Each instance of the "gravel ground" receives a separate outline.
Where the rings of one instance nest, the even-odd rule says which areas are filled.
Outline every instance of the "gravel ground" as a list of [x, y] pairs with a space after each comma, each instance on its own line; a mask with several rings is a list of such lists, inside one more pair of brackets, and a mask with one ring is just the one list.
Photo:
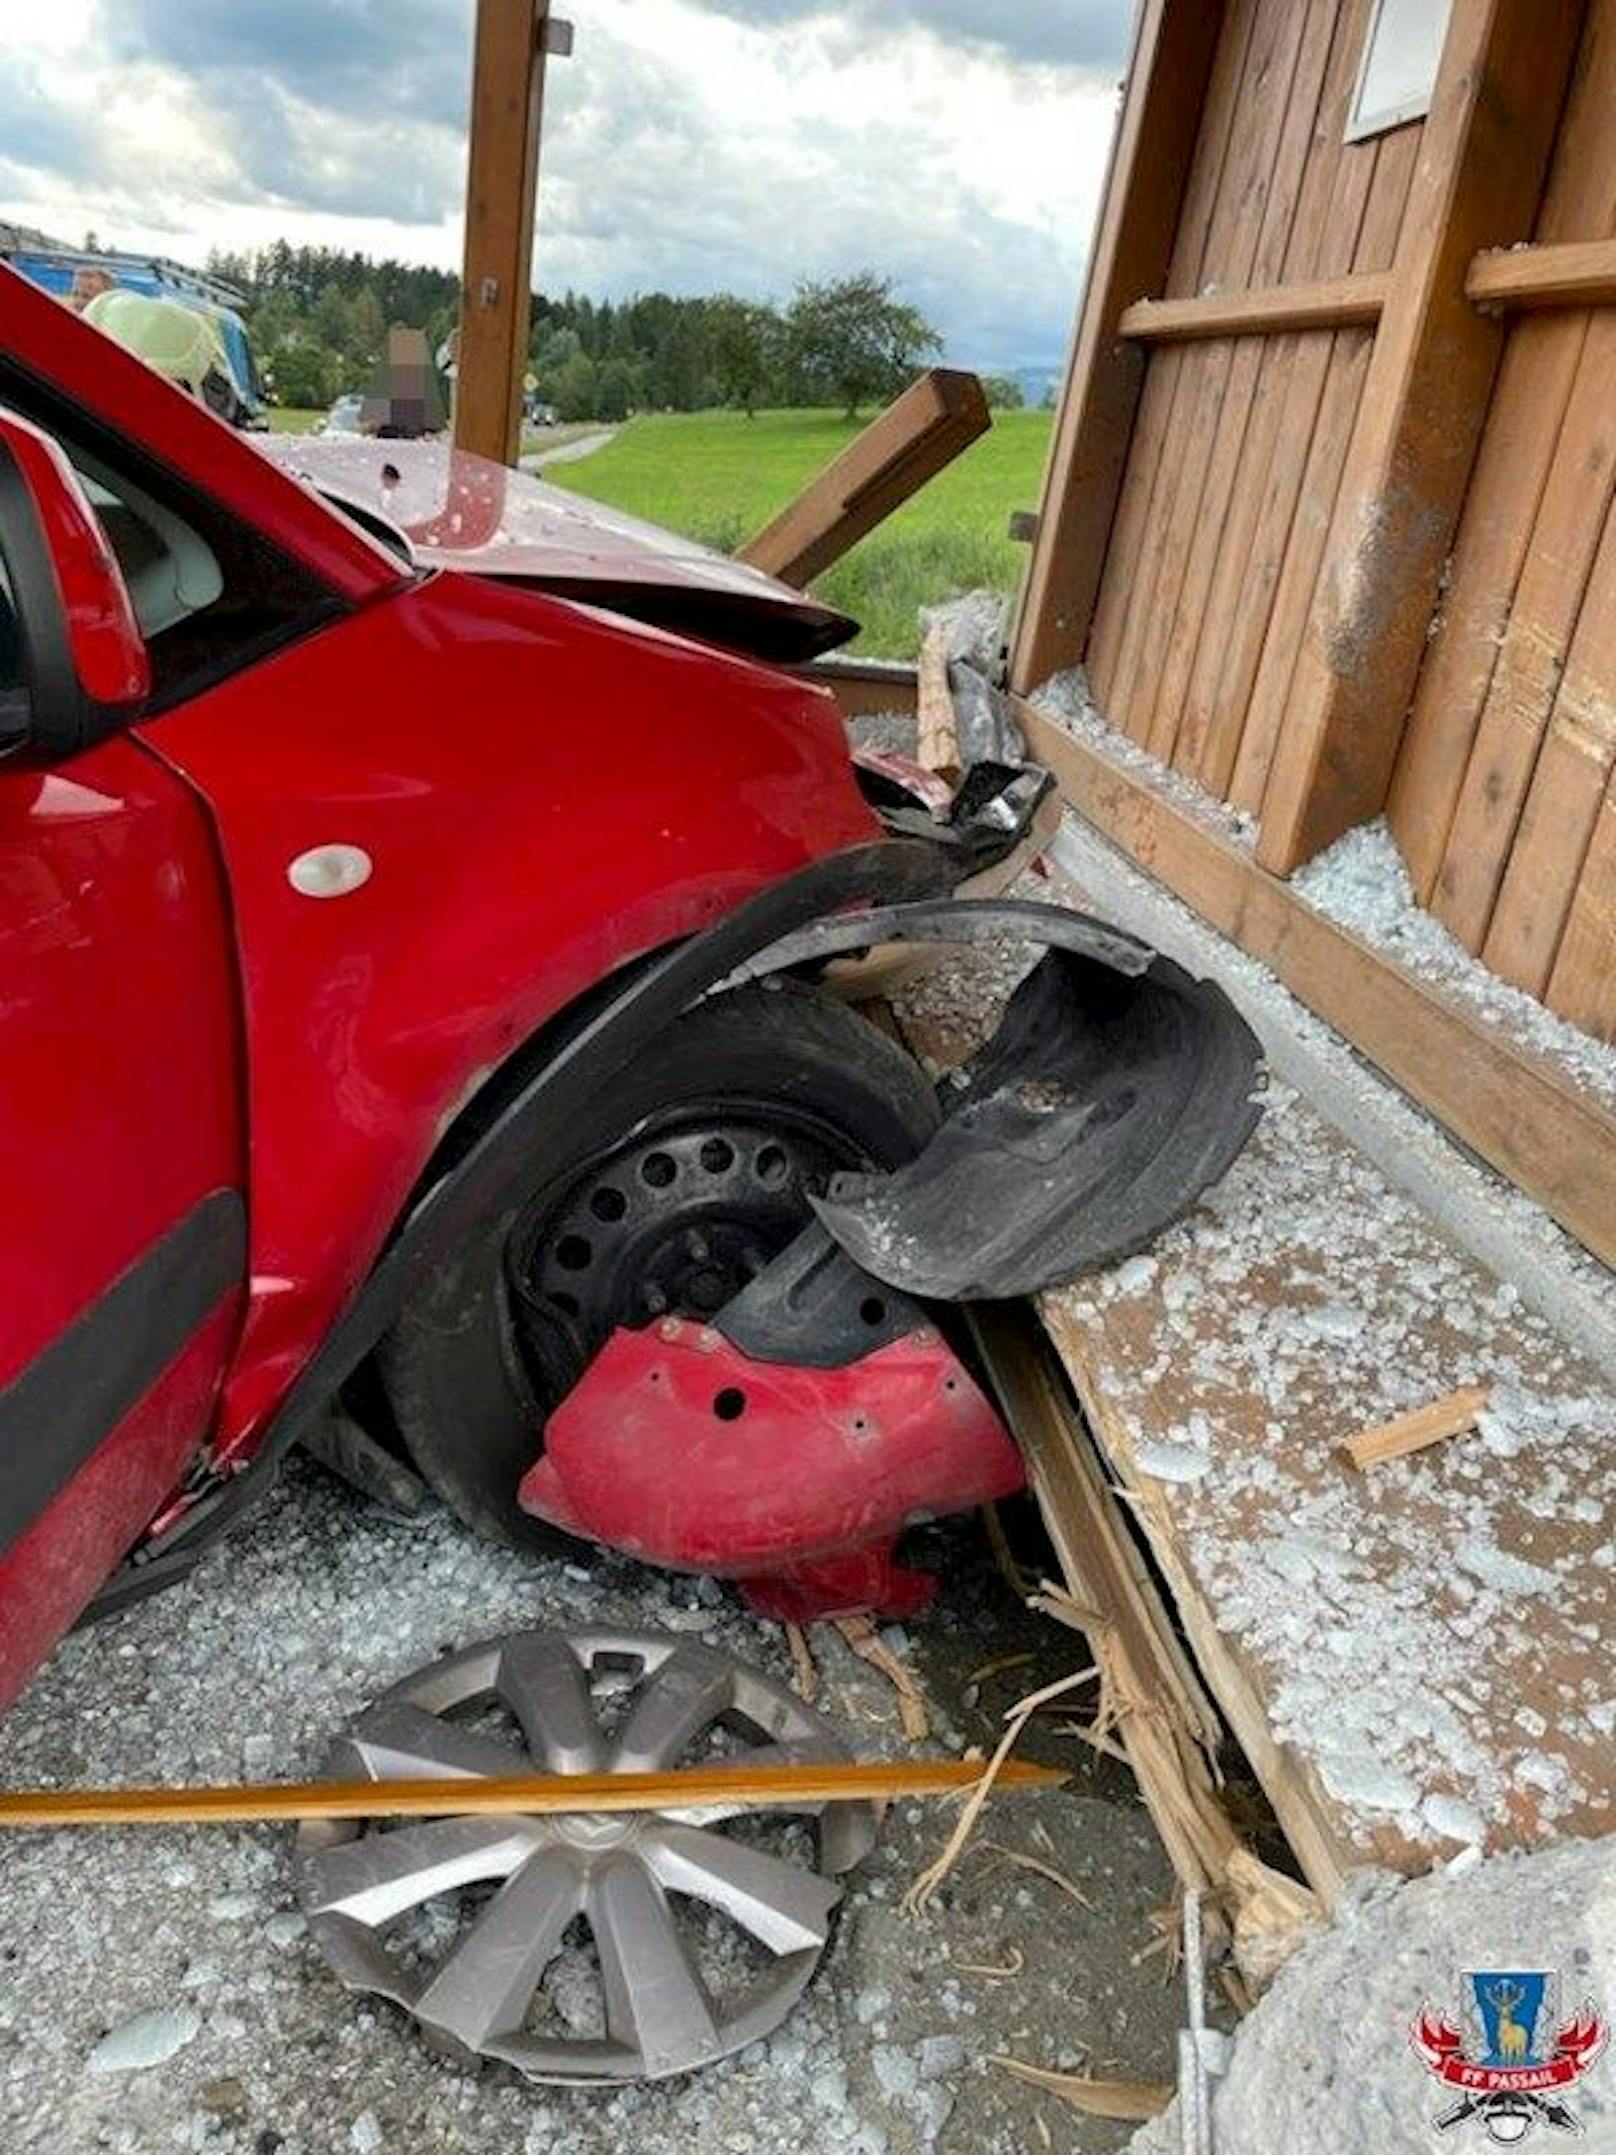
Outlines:
[[[985, 2063], [997, 2051], [1052, 2065], [1169, 2079], [1178, 2003], [1159, 1954], [1135, 1963], [1172, 1880], [1126, 1775], [1067, 1740], [1043, 1744], [1080, 1776], [1068, 1791], [1001, 1799], [925, 1919], [900, 1913], [902, 1889], [940, 1843], [943, 1813], [902, 1806], [851, 1886], [832, 1948], [804, 2002], [769, 2041], [690, 2079], [603, 2093], [532, 2087], [501, 2068], [471, 2072], [432, 2056], [400, 2015], [342, 1992], [294, 1910], [289, 1836], [278, 1829], [134, 1829], [18, 1837], [6, 1845], [0, 1906], [0, 2146], [10, 2155], [201, 2149], [224, 2155], [376, 2155], [376, 2151], [737, 2151], [769, 2146], [863, 2154], [1114, 2149], [1127, 2129], [1083, 2118]], [[713, 1584], [653, 1575], [619, 1558], [538, 1562], [477, 1543], [440, 1512], [406, 1526], [367, 1508], [311, 1464], [298, 1464], [260, 1513], [183, 1588], [65, 1643], [0, 1730], [0, 1781], [8, 1785], [275, 1778], [316, 1773], [332, 1732], [386, 1685], [443, 1650], [514, 1628], [602, 1620], [687, 1630], [786, 1676], [785, 1639]], [[932, 1538], [946, 1581], [936, 1610], [893, 1641], [928, 1696], [941, 1742], [990, 1745], [1006, 1705], [1080, 1662], [1083, 1642], [1025, 1614], [1006, 1589], [970, 1521]], [[824, 1626], [813, 1633], [827, 1711], [860, 1753], [901, 1749], [894, 1692]], [[1056, 1865], [1093, 1905], [1004, 1857], [989, 1841]], [[970, 1684], [968, 1675], [1010, 1652], [1030, 1658]]]

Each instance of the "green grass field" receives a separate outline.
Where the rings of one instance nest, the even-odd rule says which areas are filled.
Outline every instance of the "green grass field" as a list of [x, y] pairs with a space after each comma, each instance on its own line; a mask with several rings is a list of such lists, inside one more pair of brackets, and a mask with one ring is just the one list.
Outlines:
[[[910, 658], [918, 646], [918, 609], [976, 588], [1012, 589], [1024, 552], [1004, 536], [1010, 512], [1036, 506], [1051, 417], [1047, 412], [996, 413], [993, 429], [820, 579], [815, 593], [859, 619], [864, 629], [853, 649], [871, 656]], [[754, 420], [733, 412], [638, 417], [597, 454], [546, 474], [553, 481], [731, 551], [767, 521], [859, 431], [838, 413], [815, 410], [761, 412]]]

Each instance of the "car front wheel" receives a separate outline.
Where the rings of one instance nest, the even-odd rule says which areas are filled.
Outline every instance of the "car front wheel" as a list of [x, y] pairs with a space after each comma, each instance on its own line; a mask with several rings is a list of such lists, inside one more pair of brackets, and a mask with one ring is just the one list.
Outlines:
[[482, 1535], [552, 1550], [563, 1538], [517, 1508], [517, 1484], [542, 1450], [544, 1422], [616, 1328], [639, 1328], [666, 1315], [708, 1320], [785, 1247], [812, 1217], [808, 1200], [837, 1170], [896, 1167], [917, 1153], [939, 1121], [934, 1092], [912, 1059], [870, 1023], [824, 993], [788, 983], [712, 997], [674, 1022], [650, 1052], [606, 1082], [559, 1152], [512, 1162], [506, 1201], [495, 1208], [487, 1234], [469, 1242], [409, 1304], [381, 1352], [382, 1373], [401, 1432], [420, 1471], [463, 1520]]

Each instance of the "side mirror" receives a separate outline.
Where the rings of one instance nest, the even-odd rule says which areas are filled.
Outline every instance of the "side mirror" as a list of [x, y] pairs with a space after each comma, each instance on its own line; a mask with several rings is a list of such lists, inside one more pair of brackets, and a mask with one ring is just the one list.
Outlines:
[[11, 690], [0, 680], [0, 719], [8, 724], [7, 746], [23, 740], [55, 758], [74, 754], [137, 716], [151, 690], [150, 663], [121, 571], [95, 514], [64, 452], [47, 433], [11, 412], [0, 410], [0, 613], [10, 608], [9, 641], [15, 648], [17, 681]]

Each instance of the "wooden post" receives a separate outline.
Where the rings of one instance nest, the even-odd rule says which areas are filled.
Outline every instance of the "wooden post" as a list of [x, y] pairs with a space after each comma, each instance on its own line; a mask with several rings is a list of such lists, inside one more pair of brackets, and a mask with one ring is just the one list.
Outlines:
[[1084, 652], [1149, 354], [1118, 331], [1124, 309], [1163, 290], [1224, 12], [1222, 0], [1142, 0], [1093, 253], [1044, 481], [1038, 524], [1011, 643], [1011, 684], [1021, 694], [1057, 670], [1078, 663]]
[[763, 529], [737, 550], [738, 558], [786, 582], [806, 587], [991, 427], [991, 414], [976, 374], [933, 367], [924, 373], [880, 414]]
[[478, 0], [471, 112], [462, 295], [454, 410], [455, 445], [513, 466], [519, 453], [522, 383], [526, 367], [531, 305], [531, 266], [546, 55], [571, 51], [571, 26], [550, 16], [550, 0]]
[[1392, 277], [1331, 522], [1323, 565], [1265, 795], [1258, 859], [1283, 874], [1382, 807], [1420, 664], [1441, 571], [1479, 443], [1501, 347], [1500, 323], [1478, 312], [1466, 294], [1467, 275], [1478, 249], [1509, 245], [1531, 233], [1559, 120], [1583, 8], [1569, 0], [1544, 8], [1523, 0], [1455, 0]]

